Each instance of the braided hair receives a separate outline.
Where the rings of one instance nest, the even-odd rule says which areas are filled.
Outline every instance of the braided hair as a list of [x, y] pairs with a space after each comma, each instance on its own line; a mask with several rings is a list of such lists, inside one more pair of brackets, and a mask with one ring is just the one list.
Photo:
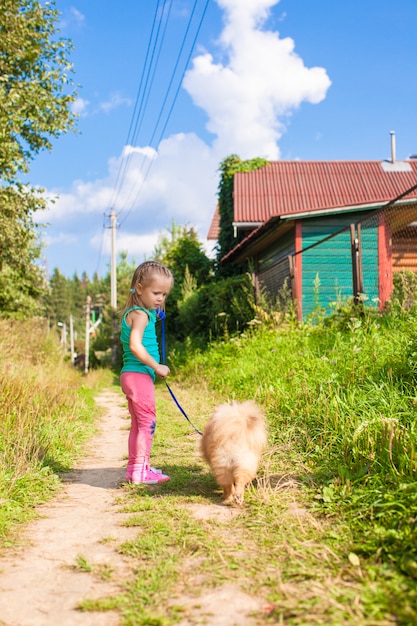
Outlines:
[[122, 317], [127, 309], [137, 305], [137, 296], [136, 289], [140, 284], [143, 288], [148, 285], [156, 274], [170, 279], [173, 285], [174, 279], [172, 272], [164, 265], [156, 261], [145, 261], [138, 266], [135, 271], [132, 278], [130, 292], [126, 303], [121, 313]]

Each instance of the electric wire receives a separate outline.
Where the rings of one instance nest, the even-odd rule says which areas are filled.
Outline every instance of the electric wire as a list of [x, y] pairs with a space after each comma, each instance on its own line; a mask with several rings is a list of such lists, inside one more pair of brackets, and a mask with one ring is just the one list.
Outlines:
[[162, 35], [154, 66], [148, 90], [146, 96], [143, 101], [143, 105], [137, 120], [135, 128], [135, 132], [133, 136], [133, 142], [135, 143], [138, 137], [140, 129], [141, 129], [145, 111], [148, 104], [156, 73], [162, 49], [166, 34], [167, 29], [173, 1], [171, 0], [169, 6], [167, 14], [165, 21], [165, 26]]
[[[172, 101], [164, 122], [157, 139], [156, 144], [159, 145], [174, 109], [182, 84], [184, 76], [190, 62], [207, 10], [210, 0], [206, 0], [194, 38], [185, 63]], [[199, 1], [195, 0], [193, 8], [180, 49], [163, 102], [158, 115], [156, 123], [148, 145], [152, 145], [156, 135], [159, 124], [160, 125], [169, 96], [174, 81], [190, 30], [193, 18]], [[123, 224], [132, 211], [141, 194], [153, 163], [153, 161], [149, 161], [138, 190], [128, 209], [124, 213], [123, 219], [119, 223], [119, 227]], [[140, 170], [141, 172], [145, 161], [143, 157]], [[133, 195], [131, 191], [130, 197]]]
[[[153, 132], [149, 141], [151, 147], [164, 110], [179, 66], [180, 59], [183, 53], [190, 28], [197, 6], [198, 0], [195, 0], [192, 12], [183, 39], [171, 77], [169, 84], [166, 90], [165, 96], [156, 121]], [[194, 40], [177, 88], [174, 99], [174, 105], [180, 90], [185, 72], [188, 66], [204, 16], [205, 12], [204, 10], [196, 36], [195, 34]], [[140, 186], [141, 189], [146, 180], [152, 161], [150, 161], [145, 171], [145, 175]], [[126, 214], [124, 221], [131, 211], [140, 194], [140, 189]], [[144, 155], [140, 168], [139, 167], [141, 174], [147, 158]], [[172, 105], [164, 128], [165, 129], [173, 109]], [[128, 198], [132, 197], [133, 190]], [[162, 132], [159, 136], [162, 137]], [[208, 1], [206, 5], [207, 8]]]
[[[151, 66], [155, 48], [158, 37], [161, 22], [164, 12], [159, 9], [164, 0], [158, 0], [153, 19], [152, 26], [147, 46], [145, 58], [145, 62], [143, 66], [133, 111], [125, 143], [124, 145], [134, 144], [134, 138], [137, 133], [138, 118], [143, 105], [143, 95], [146, 91]], [[122, 188], [122, 183], [130, 161], [130, 154], [126, 157], [122, 156], [121, 162], [119, 168], [116, 179], [114, 192], [112, 201], [110, 206], [114, 208]], [[158, 13], [162, 17], [156, 28]], [[153, 43], [153, 49], [151, 54], [152, 41]], [[155, 30], [157, 35], [154, 36]]]

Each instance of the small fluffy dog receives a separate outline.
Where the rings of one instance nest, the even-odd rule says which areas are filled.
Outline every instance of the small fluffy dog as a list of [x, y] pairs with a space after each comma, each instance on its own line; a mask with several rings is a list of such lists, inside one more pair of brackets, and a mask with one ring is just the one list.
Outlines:
[[266, 420], [263, 413], [257, 404], [252, 401], [246, 401], [241, 403], [235, 402], [219, 405], [205, 426], [201, 440], [201, 452], [203, 457], [208, 464], [215, 479], [219, 486], [223, 488], [223, 497], [225, 503], [233, 500], [239, 505], [243, 504], [245, 486], [255, 478], [263, 449], [267, 442]]

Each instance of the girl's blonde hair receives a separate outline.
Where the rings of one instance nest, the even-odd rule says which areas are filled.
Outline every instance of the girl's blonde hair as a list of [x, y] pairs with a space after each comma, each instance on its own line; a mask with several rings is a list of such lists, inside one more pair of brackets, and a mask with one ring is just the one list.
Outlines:
[[144, 287], [150, 284], [154, 276], [157, 275], [163, 276], [171, 280], [171, 289], [174, 282], [174, 278], [172, 272], [164, 265], [156, 261], [145, 261], [136, 268], [132, 278], [130, 292], [126, 303], [120, 314], [123, 316], [127, 309], [137, 305], [136, 294], [136, 288], [140, 285]]

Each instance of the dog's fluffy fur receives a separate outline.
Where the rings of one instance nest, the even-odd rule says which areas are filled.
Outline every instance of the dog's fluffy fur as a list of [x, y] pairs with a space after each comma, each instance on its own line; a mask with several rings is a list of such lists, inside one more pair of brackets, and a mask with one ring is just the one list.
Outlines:
[[234, 501], [239, 505], [243, 504], [245, 486], [255, 478], [263, 449], [267, 442], [266, 420], [263, 413], [257, 404], [251, 400], [240, 403], [236, 402], [219, 405], [205, 426], [201, 440], [201, 452], [203, 457], [208, 464], [216, 481], [223, 489], [224, 502]]

